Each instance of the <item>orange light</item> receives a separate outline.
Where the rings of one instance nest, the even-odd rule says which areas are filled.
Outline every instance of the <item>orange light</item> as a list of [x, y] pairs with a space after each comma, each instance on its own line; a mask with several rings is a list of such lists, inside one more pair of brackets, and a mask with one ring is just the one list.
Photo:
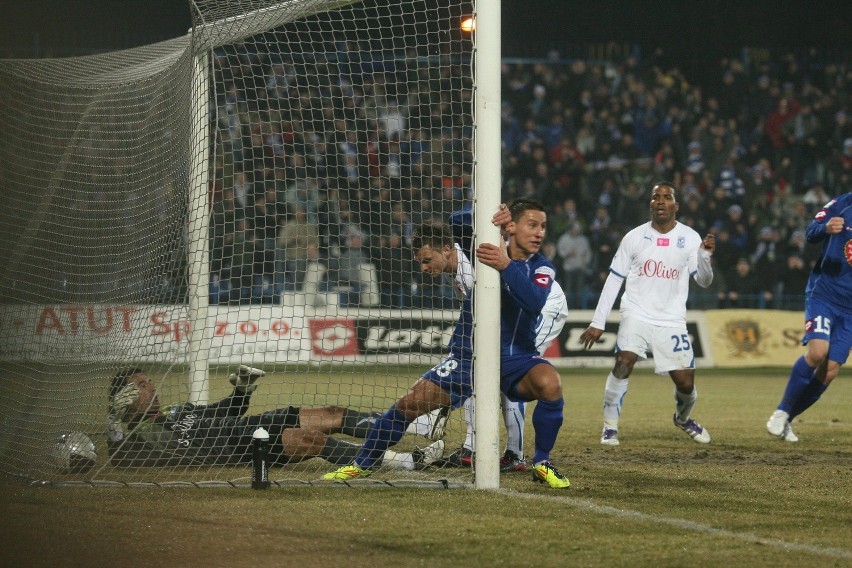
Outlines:
[[475, 21], [473, 17], [468, 17], [461, 22], [460, 27], [463, 32], [469, 33], [475, 30]]

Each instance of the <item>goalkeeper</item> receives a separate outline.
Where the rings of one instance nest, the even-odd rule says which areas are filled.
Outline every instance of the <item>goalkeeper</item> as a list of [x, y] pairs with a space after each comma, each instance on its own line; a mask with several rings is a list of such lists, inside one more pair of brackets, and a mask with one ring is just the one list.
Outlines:
[[[340, 433], [363, 439], [379, 415], [336, 406], [305, 408], [291, 406], [246, 416], [252, 392], [257, 388], [256, 381], [265, 374], [262, 370], [242, 365], [229, 379], [234, 388], [231, 394], [214, 404], [198, 405], [186, 402], [161, 407], [154, 384], [141, 368], [132, 368], [121, 371], [112, 378], [109, 390], [110, 403], [108, 449], [112, 465], [119, 467], [134, 467], [241, 464], [251, 462], [252, 435], [257, 428], [264, 427], [270, 434], [270, 462], [279, 465], [315, 457], [321, 457], [335, 464], [350, 463], [362, 446], [327, 434]], [[442, 457], [444, 445], [441, 439], [446, 419], [435, 420], [435, 416], [425, 416], [407, 432], [421, 434], [435, 440], [433, 444], [410, 453], [386, 452], [381, 465], [397, 469], [415, 469], [427, 466]]]

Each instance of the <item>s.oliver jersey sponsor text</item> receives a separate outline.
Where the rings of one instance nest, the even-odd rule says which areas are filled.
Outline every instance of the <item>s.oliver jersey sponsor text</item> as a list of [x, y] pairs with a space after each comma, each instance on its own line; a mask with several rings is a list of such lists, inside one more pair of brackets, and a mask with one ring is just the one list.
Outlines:
[[639, 276], [676, 280], [680, 278], [681, 272], [675, 268], [668, 267], [661, 261], [653, 259], [649, 259], [640, 267]]

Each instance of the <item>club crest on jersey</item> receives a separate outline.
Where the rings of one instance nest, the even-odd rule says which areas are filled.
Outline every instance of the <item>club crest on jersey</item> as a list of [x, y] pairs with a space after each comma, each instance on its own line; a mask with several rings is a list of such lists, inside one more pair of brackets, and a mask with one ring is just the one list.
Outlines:
[[670, 242], [669, 238], [665, 237], [658, 237], [657, 240], [657, 246], [664, 247], [668, 247], [670, 243]]
[[534, 281], [539, 287], [545, 288], [550, 284], [551, 279], [548, 275], [544, 274], [536, 274]]
[[540, 267], [534, 275], [533, 282], [537, 285], [543, 288], [547, 288], [551, 283], [555, 276], [555, 272], [551, 269], [547, 267]]
[[681, 249], [685, 248], [685, 237], [678, 237], [676, 243], [676, 247]]
[[844, 246], [844, 255], [847, 262], [852, 267], [852, 240], [848, 240]]

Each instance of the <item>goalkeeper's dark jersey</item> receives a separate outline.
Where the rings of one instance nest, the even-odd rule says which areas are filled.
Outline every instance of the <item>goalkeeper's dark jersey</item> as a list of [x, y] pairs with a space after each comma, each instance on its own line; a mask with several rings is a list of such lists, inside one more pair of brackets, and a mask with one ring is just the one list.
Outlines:
[[268, 430], [272, 444], [270, 455], [275, 456], [281, 454], [280, 435], [284, 429], [298, 426], [298, 408], [290, 407], [251, 416], [244, 416], [248, 406], [248, 396], [236, 393], [213, 405], [175, 404], [162, 408], [159, 414], [130, 425], [128, 432], [118, 436], [111, 436], [109, 447], [112, 465], [120, 467], [139, 467], [189, 465], [213, 465], [246, 462], [250, 460], [252, 434], [260, 425]]

